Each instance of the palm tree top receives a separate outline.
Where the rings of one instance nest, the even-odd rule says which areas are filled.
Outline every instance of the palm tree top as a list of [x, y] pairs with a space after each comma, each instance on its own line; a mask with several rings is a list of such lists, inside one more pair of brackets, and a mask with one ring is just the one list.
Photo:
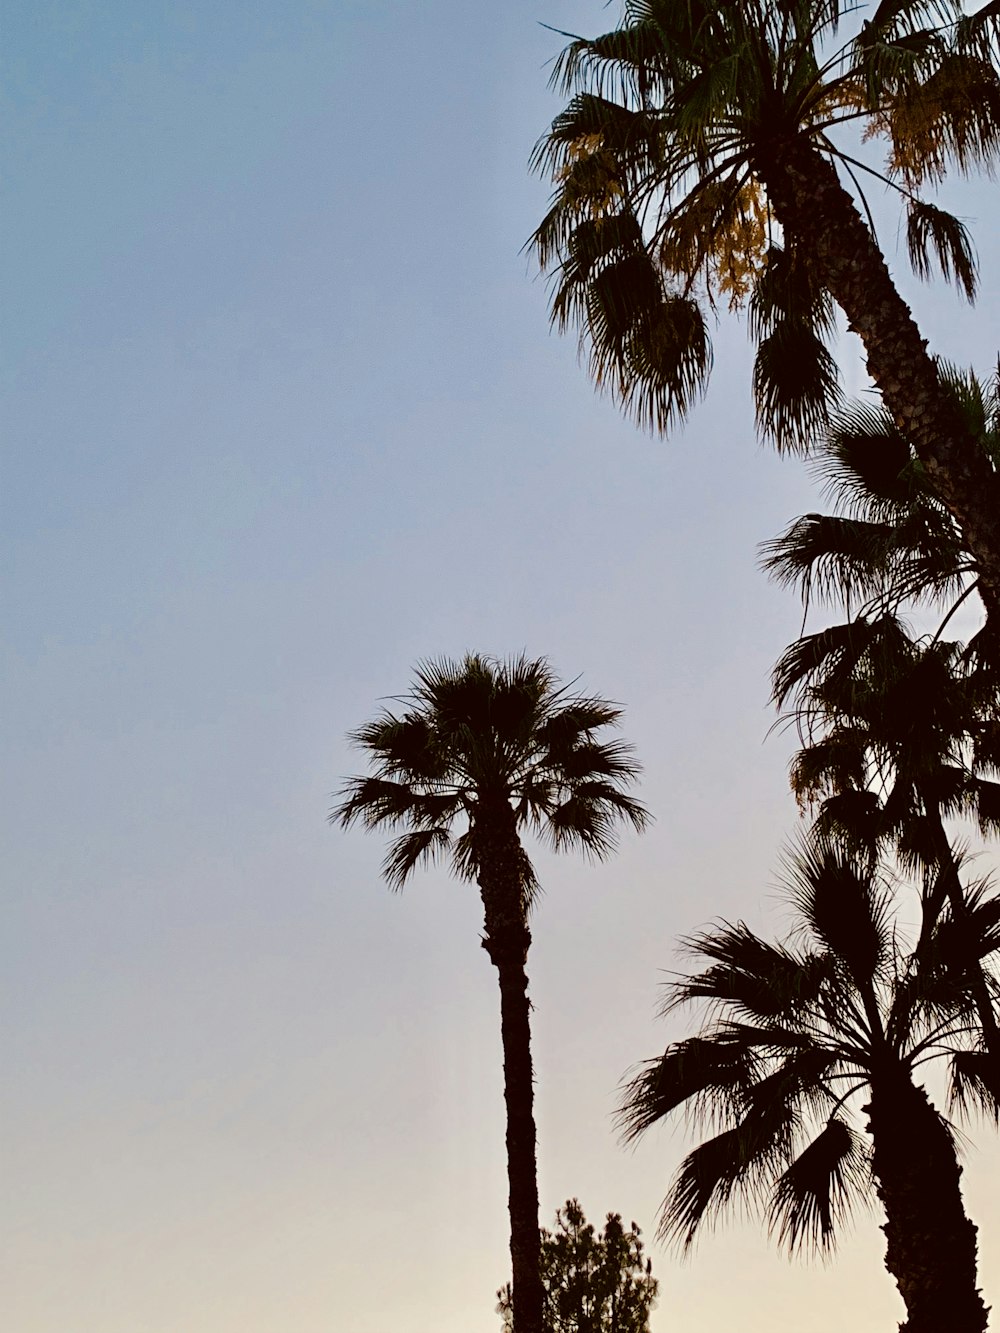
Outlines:
[[[967, 15], [958, 0], [890, 0], [870, 7], [825, 0], [625, 0], [620, 27], [591, 39], [574, 35], [554, 64], [552, 84], [569, 102], [536, 147], [532, 165], [554, 183], [551, 207], [530, 241], [542, 268], [553, 277], [552, 320], [559, 328], [578, 327], [595, 376], [641, 424], [662, 431], [686, 415], [707, 381], [712, 359], [709, 331], [698, 298], [748, 308], [750, 332], [759, 348], [754, 380], [759, 424], [783, 447], [805, 446], [840, 397], [836, 367], [827, 347], [833, 327], [833, 301], [797, 237], [779, 224], [788, 154], [799, 147], [835, 164], [875, 233], [861, 179], [874, 176], [896, 191], [907, 209], [907, 245], [916, 273], [926, 279], [934, 265], [972, 301], [976, 289], [978, 261], [963, 222], [921, 196], [953, 167], [965, 172], [994, 166], [1000, 154], [1000, 75], [997, 68], [998, 10], [992, 2]], [[888, 148], [886, 167], [859, 160], [836, 137], [842, 125]]]
[[[416, 865], [450, 852], [454, 870], [463, 878], [476, 879], [482, 866], [482, 842], [472, 834], [483, 815], [510, 813], [514, 828], [528, 826], [558, 850], [575, 845], [600, 860], [617, 846], [617, 826], [623, 819], [640, 832], [650, 820], [644, 805], [626, 793], [641, 771], [629, 744], [599, 738], [604, 729], [619, 726], [623, 710], [613, 702], [575, 692], [571, 684], [562, 684], [546, 659], [523, 656], [504, 659], [470, 652], [460, 659], [429, 659], [418, 664], [411, 692], [394, 699], [372, 720], [350, 733], [350, 741], [370, 757], [371, 774], [346, 780], [330, 820], [346, 827], [358, 821], [368, 828], [409, 828], [391, 847], [382, 869], [392, 888], [400, 888]], [[528, 899], [538, 887], [525, 857]], [[466, 830], [453, 838], [452, 824], [464, 818]]]
[[667, 984], [664, 1012], [694, 1002], [706, 1015], [697, 1035], [671, 1043], [661, 1057], [641, 1064], [624, 1085], [618, 1123], [627, 1142], [683, 1109], [714, 1134], [682, 1162], [660, 1214], [660, 1236], [690, 1248], [702, 1224], [739, 1199], [762, 1207], [778, 1240], [789, 1249], [832, 1246], [838, 1220], [853, 1202], [866, 1201], [869, 1148], [857, 1124], [862, 1098], [889, 1071], [911, 1080], [928, 1061], [947, 1064], [949, 1107], [960, 1114], [1000, 1115], [1000, 1092], [994, 1061], [981, 1044], [969, 980], [972, 968], [982, 962], [994, 1004], [1000, 995], [1000, 900], [986, 881], [966, 886], [966, 910], [961, 919], [945, 910], [915, 948], [907, 949], [893, 909], [892, 883], [871, 862], [831, 840], [814, 838], [789, 851], [783, 878], [797, 924], [789, 940], [773, 945], [742, 923], [722, 922], [684, 942], [702, 967]]

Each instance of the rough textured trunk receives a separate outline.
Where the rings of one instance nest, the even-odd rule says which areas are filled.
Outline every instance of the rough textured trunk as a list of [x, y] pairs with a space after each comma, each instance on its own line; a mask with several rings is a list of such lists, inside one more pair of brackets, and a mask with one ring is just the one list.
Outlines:
[[914, 1086], [907, 1072], [896, 1066], [872, 1080], [872, 1095], [868, 1109], [876, 1189], [885, 1211], [886, 1267], [895, 1280], [906, 1307], [907, 1317], [899, 1333], [984, 1333], [988, 1314], [977, 1286], [977, 1230], [965, 1214], [960, 1188], [961, 1170], [946, 1129], [923, 1090]]
[[507, 1118], [506, 1137], [511, 1238], [513, 1333], [542, 1333], [544, 1295], [540, 1275], [540, 1243], [536, 1156], [536, 1130], [533, 1112], [533, 1082], [526, 961], [531, 938], [526, 921], [521, 869], [524, 857], [509, 804], [504, 800], [494, 813], [481, 812], [476, 831], [478, 853], [483, 870], [479, 878], [486, 928], [483, 944], [498, 972], [501, 1003], [501, 1028], [504, 1066], [504, 1092]]
[[763, 144], [755, 161], [774, 211], [788, 238], [802, 247], [819, 279], [845, 313], [850, 327], [864, 342], [868, 369], [898, 427], [912, 442], [934, 488], [959, 525], [979, 567], [983, 599], [996, 624], [1000, 619], [1000, 481], [942, 387], [933, 361], [908, 306], [897, 291], [878, 246], [831, 163], [802, 138], [795, 138]]

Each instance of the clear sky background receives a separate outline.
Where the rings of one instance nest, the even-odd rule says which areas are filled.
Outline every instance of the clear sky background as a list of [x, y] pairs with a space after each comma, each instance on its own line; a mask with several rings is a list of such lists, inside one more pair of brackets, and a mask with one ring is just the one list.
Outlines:
[[[671, 1036], [653, 1011], [679, 935], [723, 914], [779, 932], [774, 869], [797, 816], [785, 782], [789, 738], [768, 733], [768, 667], [799, 628], [799, 607], [755, 570], [756, 544], [817, 503], [801, 461], [779, 459], [755, 441], [743, 329], [720, 319], [712, 390], [686, 429], [667, 442], [642, 436], [592, 393], [571, 341], [548, 334], [544, 286], [519, 252], [547, 198], [525, 159], [556, 109], [544, 68], [562, 42], [538, 22], [593, 32], [615, 21], [597, 0], [478, 6], [451, 0], [254, 1], [9, 0], [5, 8], [5, 603], [5, 714], [2, 1068], [1, 1325], [19, 1333], [491, 1333], [508, 1262], [498, 1003], [475, 891], [429, 872], [396, 898], [379, 882], [380, 841], [325, 826], [332, 791], [358, 764], [343, 736], [408, 683], [416, 659], [471, 650], [547, 655], [563, 675], [623, 703], [657, 825], [603, 868], [539, 855], [545, 889], [531, 952], [543, 1218], [573, 1194], [593, 1221], [618, 1210], [652, 1237], [657, 1206], [687, 1140], [666, 1131], [623, 1153], [609, 1123], [619, 1077]], [[651, 1246], [662, 1294], [653, 1330], [884, 1333], [902, 1317], [874, 1219], [861, 1219], [832, 1264], [787, 1262], [752, 1222], [709, 1233], [688, 1261]], [[884, 243], [935, 349], [987, 371], [996, 352], [999, 250], [989, 226], [995, 186], [947, 193], [976, 226], [985, 290], [973, 312], [948, 289], [912, 283], [890, 211]], [[985, 1130], [969, 1148], [965, 1193], [980, 1230], [986, 1296], [1000, 1306], [1000, 1154]], [[850, 383], [862, 385], [855, 347], [840, 349]]]

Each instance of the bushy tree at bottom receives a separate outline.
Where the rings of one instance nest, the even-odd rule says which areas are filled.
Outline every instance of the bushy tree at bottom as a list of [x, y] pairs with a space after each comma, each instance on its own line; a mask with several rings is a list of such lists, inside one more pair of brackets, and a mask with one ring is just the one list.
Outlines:
[[[557, 1212], [555, 1232], [541, 1230], [541, 1272], [545, 1295], [544, 1333], [648, 1333], [650, 1312], [659, 1286], [651, 1274], [651, 1262], [644, 1257], [640, 1229], [634, 1222], [626, 1229], [619, 1214], [608, 1214], [604, 1229], [599, 1235], [587, 1221], [578, 1201], [572, 1198]], [[509, 1283], [497, 1293], [505, 1333], [512, 1333], [514, 1325]]]

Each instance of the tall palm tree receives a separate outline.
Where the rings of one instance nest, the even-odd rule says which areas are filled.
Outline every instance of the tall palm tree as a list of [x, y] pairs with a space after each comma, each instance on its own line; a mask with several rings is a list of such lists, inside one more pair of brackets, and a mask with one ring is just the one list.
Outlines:
[[607, 728], [619, 725], [622, 710], [601, 698], [582, 696], [561, 685], [546, 661], [521, 658], [506, 661], [470, 654], [461, 661], [442, 660], [421, 664], [401, 710], [386, 709], [352, 734], [353, 743], [370, 757], [372, 774], [347, 780], [331, 819], [346, 827], [357, 821], [370, 829], [402, 829], [390, 845], [382, 870], [391, 888], [400, 889], [416, 866], [444, 857], [457, 877], [478, 883], [484, 910], [485, 932], [482, 943], [498, 972], [501, 1008], [514, 1319], [516, 1333], [542, 1333], [543, 1293], [539, 1272], [539, 1231], [533, 1086], [526, 965], [531, 936], [527, 920], [539, 889], [535, 873], [520, 836], [526, 829], [540, 835], [557, 851], [577, 848], [599, 859], [614, 850], [618, 824], [623, 821], [642, 831], [648, 820], [647, 811], [627, 791], [640, 772], [628, 744], [598, 738]]
[[[670, 1044], [663, 1055], [642, 1065], [626, 1085], [620, 1119], [627, 1139], [636, 1139], [652, 1125], [685, 1110], [716, 1132], [683, 1160], [662, 1207], [660, 1234], [690, 1247], [703, 1221], [737, 1200], [763, 1207], [778, 1241], [789, 1249], [830, 1247], [843, 1214], [874, 1187], [885, 1216], [886, 1266], [895, 1280], [908, 1312], [900, 1333], [982, 1333], [988, 1317], [977, 1287], [977, 1230], [964, 1211], [953, 1130], [933, 1106], [917, 1072], [930, 1061], [945, 1063], [953, 1109], [1000, 1115], [1000, 1086], [977, 1043], [969, 979], [972, 963], [1000, 961], [1000, 899], [982, 885], [968, 892], [972, 910], [963, 922], [941, 915], [922, 951], [904, 949], [891, 908], [891, 887], [862, 859], [828, 841], [814, 841], [790, 857], [787, 883], [798, 926], [791, 943], [770, 944], [741, 923], [724, 923], [686, 942], [705, 967], [668, 985], [665, 1011], [693, 1001], [708, 1008], [698, 1035]], [[989, 972], [994, 1004], [1000, 994], [996, 972]]]
[[[623, 23], [601, 37], [573, 39], [556, 62], [553, 83], [572, 99], [536, 149], [535, 162], [556, 184], [551, 208], [532, 238], [540, 263], [554, 275], [553, 319], [559, 326], [578, 325], [596, 378], [645, 424], [661, 429], [686, 412], [707, 381], [712, 356], [704, 309], [721, 301], [748, 308], [750, 333], [758, 345], [754, 386], [760, 424], [785, 448], [804, 444], [839, 397], [836, 369], [827, 347], [836, 303], [864, 344], [868, 370], [981, 566], [983, 598], [993, 612], [1000, 610], [1000, 482], [970, 434], [883, 259], [858, 173], [881, 176], [906, 204], [909, 251], [917, 272], [926, 278], [933, 262], [972, 299], [976, 283], [975, 257], [964, 225], [921, 195], [953, 166], [965, 172], [1000, 160], [1000, 10], [995, 0], [967, 16], [958, 0], [883, 0], [872, 12], [824, 0], [625, 0]], [[888, 167], [881, 171], [852, 155], [857, 130], [888, 147]]]

